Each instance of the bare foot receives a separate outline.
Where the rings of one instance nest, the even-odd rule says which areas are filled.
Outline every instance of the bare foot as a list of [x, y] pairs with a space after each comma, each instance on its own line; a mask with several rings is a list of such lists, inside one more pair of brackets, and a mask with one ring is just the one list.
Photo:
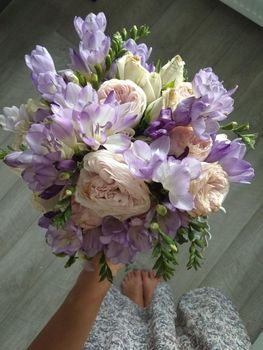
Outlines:
[[156, 277], [155, 273], [152, 271], [141, 271], [142, 279], [143, 290], [144, 306], [147, 307], [151, 303], [154, 291], [157, 285], [160, 281], [160, 278]]
[[121, 287], [122, 287], [122, 293], [128, 297], [136, 304], [143, 308], [144, 307], [143, 294], [142, 280], [141, 271], [132, 271], [128, 273], [127, 273], [124, 279], [123, 280]]

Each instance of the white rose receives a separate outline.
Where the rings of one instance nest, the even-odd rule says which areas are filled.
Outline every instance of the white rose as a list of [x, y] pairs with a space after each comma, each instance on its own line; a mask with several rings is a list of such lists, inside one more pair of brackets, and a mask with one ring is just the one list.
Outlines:
[[175, 87], [179, 85], [183, 82], [184, 78], [183, 77], [184, 67], [185, 63], [179, 55], [176, 55], [176, 56], [171, 59], [173, 60], [168, 61], [166, 65], [163, 66], [160, 71], [160, 75], [162, 80], [162, 84], [163, 86], [167, 84], [172, 81], [176, 82], [175, 83]]
[[137, 115], [136, 119], [133, 126], [138, 124], [143, 114], [146, 107], [147, 101], [146, 95], [141, 87], [140, 87], [131, 80], [127, 80], [111, 79], [112, 80], [105, 81], [100, 87], [98, 91], [98, 95], [101, 102], [104, 102], [107, 97], [111, 91], [114, 91], [117, 101], [121, 104], [127, 106], [127, 113], [131, 115]]
[[133, 54], [128, 53], [122, 57], [117, 61], [117, 65], [118, 75], [119, 79], [125, 80], [127, 79], [132, 81], [142, 88], [146, 95], [148, 103], [152, 102], [160, 96], [162, 86], [161, 77], [159, 73], [149, 72], [142, 66], [140, 61], [140, 57], [131, 55]]
[[161, 110], [162, 109], [167, 108], [171, 108], [173, 112], [174, 111], [179, 103], [184, 99], [189, 97], [193, 95], [192, 84], [188, 82], [182, 82], [180, 85], [174, 88], [167, 88], [166, 90], [162, 91], [162, 96], [148, 105], [146, 112], [146, 116], [147, 122], [153, 121], [157, 119], [159, 117]]
[[75, 193], [75, 201], [85, 207], [93, 210], [98, 216], [103, 217], [110, 215], [122, 220], [138, 215], [142, 214], [148, 211], [150, 207], [150, 199], [148, 187], [143, 180], [138, 179], [131, 174], [121, 155], [117, 154], [113, 154], [106, 150], [98, 150], [100, 151], [88, 153], [84, 158], [84, 168], [81, 170]]

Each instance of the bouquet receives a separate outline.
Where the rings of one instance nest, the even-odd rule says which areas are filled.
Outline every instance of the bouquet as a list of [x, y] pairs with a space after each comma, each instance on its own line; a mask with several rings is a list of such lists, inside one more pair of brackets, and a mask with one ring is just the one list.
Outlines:
[[[14, 144], [1, 151], [1, 159], [10, 167], [17, 169], [31, 191], [34, 205], [43, 212], [38, 224], [46, 230], [46, 241], [54, 254], [60, 257], [68, 256], [66, 268], [79, 259], [91, 264], [93, 257], [100, 253], [100, 278], [112, 281], [112, 274], [107, 262], [128, 264], [134, 261], [137, 253], [151, 251], [155, 261], [153, 269], [166, 280], [172, 276], [178, 263], [178, 246], [185, 243], [189, 244], [189, 258], [187, 269], [201, 267], [202, 252], [207, 245], [210, 235], [207, 219], [209, 214], [223, 209], [223, 202], [228, 193], [231, 182], [249, 184], [255, 174], [251, 166], [244, 158], [247, 146], [254, 147], [255, 135], [248, 133], [249, 125], [233, 122], [221, 124], [233, 110], [233, 95], [237, 88], [227, 90], [211, 68], [200, 69], [191, 82], [186, 81], [185, 61], [178, 55], [163, 65], [148, 62], [152, 49], [139, 40], [149, 34], [148, 26], [133, 27], [129, 30], [124, 29], [110, 37], [105, 34], [106, 20], [104, 13], [95, 14], [91, 13], [84, 19], [75, 16], [74, 25], [80, 40], [78, 49], [70, 49], [70, 62], [65, 70], [57, 71], [51, 56], [45, 47], [38, 46], [25, 58], [34, 86], [40, 94], [39, 100], [30, 99], [19, 107], [5, 107], [0, 118], [2, 129], [14, 132]], [[225, 132], [236, 135], [232, 141]]]

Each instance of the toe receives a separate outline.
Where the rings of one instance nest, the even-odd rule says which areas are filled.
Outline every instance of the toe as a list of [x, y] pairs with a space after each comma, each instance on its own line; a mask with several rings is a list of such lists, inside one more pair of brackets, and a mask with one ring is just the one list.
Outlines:
[[148, 277], [148, 272], [143, 270], [141, 273], [142, 275], [143, 280], [147, 279]]

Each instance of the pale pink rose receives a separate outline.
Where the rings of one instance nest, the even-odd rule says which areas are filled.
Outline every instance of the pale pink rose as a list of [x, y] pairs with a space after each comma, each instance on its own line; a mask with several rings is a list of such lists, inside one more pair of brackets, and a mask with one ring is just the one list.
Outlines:
[[137, 115], [135, 122], [134, 120], [134, 125], [137, 125], [141, 118], [143, 114], [146, 107], [147, 101], [146, 95], [142, 88], [130, 80], [126, 80], [112, 79], [111, 80], [105, 81], [100, 87], [98, 91], [98, 95], [101, 102], [104, 102], [107, 97], [111, 91], [114, 91], [117, 101], [121, 104], [127, 106], [127, 114], [133, 115]]
[[212, 146], [212, 140], [210, 136], [208, 140], [202, 140], [197, 137], [194, 132], [192, 126], [178, 126], [171, 130], [170, 137], [170, 154], [178, 157], [183, 153], [186, 147], [189, 147], [189, 156], [193, 157], [201, 161], [204, 161], [210, 153]]
[[82, 229], [87, 230], [92, 229], [101, 225], [102, 219], [102, 218], [97, 215], [94, 211], [81, 205], [73, 198], [71, 202], [72, 215], [71, 218], [75, 225], [82, 228]]
[[227, 194], [229, 189], [229, 185], [227, 173], [223, 170], [220, 164], [216, 163], [207, 163], [203, 162], [201, 165], [202, 169], [201, 175], [196, 179], [191, 181], [190, 187], [190, 191], [193, 195], [195, 208], [189, 214], [193, 216], [207, 215], [211, 212], [215, 212], [219, 210]]
[[100, 217], [104, 217], [110, 215], [122, 220], [145, 213], [150, 209], [150, 199], [148, 187], [143, 180], [138, 179], [132, 175], [123, 159], [123, 155], [113, 154], [106, 150], [98, 150], [100, 151], [88, 153], [84, 158], [84, 167], [81, 171], [76, 190], [75, 196], [75, 200], [83, 206], [92, 210]]
[[181, 83], [176, 88], [176, 92], [178, 100], [178, 103], [182, 101], [182, 100], [187, 98], [191, 96], [193, 96], [193, 92], [192, 85], [190, 82], [183, 82]]

